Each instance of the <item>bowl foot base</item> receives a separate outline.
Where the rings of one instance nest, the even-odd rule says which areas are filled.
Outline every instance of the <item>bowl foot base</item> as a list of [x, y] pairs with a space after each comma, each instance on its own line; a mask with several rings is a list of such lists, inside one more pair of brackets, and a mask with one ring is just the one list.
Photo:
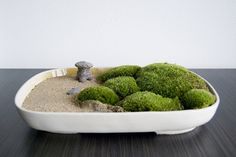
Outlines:
[[154, 132], [158, 135], [168, 135], [181, 134], [189, 132], [195, 129], [195, 127], [191, 128], [182, 130], [178, 130], [164, 131], [156, 131]]

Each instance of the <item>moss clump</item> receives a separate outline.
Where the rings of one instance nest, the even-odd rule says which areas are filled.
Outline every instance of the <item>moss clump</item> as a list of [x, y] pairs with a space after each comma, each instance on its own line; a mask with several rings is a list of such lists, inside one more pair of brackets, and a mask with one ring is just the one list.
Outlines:
[[182, 99], [183, 94], [190, 90], [194, 88], [204, 89], [208, 90], [206, 84], [203, 80], [193, 73], [185, 68], [177, 65], [164, 63], [156, 63], [147, 66], [141, 69], [141, 70], [137, 75], [137, 83], [141, 90], [142, 91], [151, 91], [162, 96], [167, 97], [173, 98], [178, 97]]
[[128, 96], [119, 103], [126, 111], [164, 111], [181, 110], [182, 108], [182, 107], [178, 99], [178, 98], [173, 99], [169, 98], [164, 98], [161, 96], [154, 93], [145, 91], [146, 92], [137, 92], [129, 96]]
[[109, 79], [121, 76], [135, 76], [135, 75], [141, 68], [141, 67], [134, 65], [122, 65], [124, 66], [120, 66], [110, 69], [97, 77], [97, 80], [104, 82]]
[[139, 91], [139, 87], [138, 87], [134, 78], [132, 77], [124, 76], [120, 76], [122, 77], [118, 77], [107, 80], [103, 85], [112, 89], [113, 89], [113, 92], [114, 90], [119, 97], [120, 95], [120, 98], [123, 98], [129, 95], [138, 91]]
[[78, 102], [80, 101], [91, 100], [95, 100], [99, 101], [103, 103], [109, 104], [113, 104], [112, 105], [118, 102], [119, 100], [119, 98], [115, 92], [111, 89], [107, 87], [101, 86], [96, 86], [94, 87], [90, 87], [86, 88], [79, 93], [76, 97], [76, 101]]
[[216, 99], [214, 95], [210, 93], [210, 92], [203, 89], [193, 89], [184, 94], [183, 101], [183, 105], [184, 103], [185, 108], [190, 109], [197, 109], [207, 107], [211, 105], [215, 102]]

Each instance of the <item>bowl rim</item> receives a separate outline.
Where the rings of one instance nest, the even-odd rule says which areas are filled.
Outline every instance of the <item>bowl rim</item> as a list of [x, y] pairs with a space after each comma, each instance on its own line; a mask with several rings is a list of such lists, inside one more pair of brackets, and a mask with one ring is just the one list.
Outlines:
[[[32, 80], [38, 76], [44, 74], [51, 72], [55, 72], [57, 70], [61, 70], [63, 71], [67, 69], [71, 69], [71, 67], [67, 67], [69, 68], [57, 68], [49, 70], [44, 71], [36, 74], [31, 77], [21, 85], [16, 94], [14, 100], [16, 108], [21, 111], [32, 114], [43, 115], [49, 115], [47, 114], [54, 115], [105, 115], [103, 114], [110, 115], [114, 115], [112, 114], [119, 115], [125, 115], [148, 114], [171, 114], [176, 113], [195, 112], [199, 112], [212, 109], [213, 108], [217, 108], [220, 102], [220, 98], [217, 92], [213, 86], [209, 83], [209, 81], [198, 74], [190, 70], [191, 72], [199, 77], [204, 80], [211, 91], [216, 97], [216, 99], [215, 103], [210, 106], [204, 108], [198, 109], [191, 109], [172, 111], [149, 111], [131, 112], [48, 112], [34, 111], [28, 110], [22, 107], [23, 104], [20, 104], [18, 101], [20, 94], [25, 86]], [[94, 67], [97, 68], [112, 68], [110, 67]]]

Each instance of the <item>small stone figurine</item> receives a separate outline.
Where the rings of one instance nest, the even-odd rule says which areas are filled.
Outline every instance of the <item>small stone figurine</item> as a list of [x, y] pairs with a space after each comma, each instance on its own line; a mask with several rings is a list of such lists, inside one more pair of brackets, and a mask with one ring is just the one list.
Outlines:
[[85, 82], [87, 80], [91, 80], [93, 79], [92, 75], [90, 71], [90, 68], [94, 66], [90, 63], [85, 61], [79, 61], [81, 62], [77, 62], [75, 65], [78, 69], [76, 79], [80, 82]]

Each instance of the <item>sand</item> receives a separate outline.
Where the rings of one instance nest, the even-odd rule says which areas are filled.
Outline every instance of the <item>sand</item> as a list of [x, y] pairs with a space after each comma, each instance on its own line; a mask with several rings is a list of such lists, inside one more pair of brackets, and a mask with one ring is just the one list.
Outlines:
[[80, 112], [88, 110], [81, 109], [79, 105], [75, 104], [73, 100], [74, 96], [65, 94], [72, 88], [79, 87], [81, 88], [81, 90], [87, 87], [99, 85], [94, 80], [81, 83], [76, 80], [72, 77], [67, 76], [63, 76], [61, 77], [57, 77], [48, 79], [38, 84], [29, 94], [26, 98], [24, 102], [22, 107], [28, 110], [44, 112]]

